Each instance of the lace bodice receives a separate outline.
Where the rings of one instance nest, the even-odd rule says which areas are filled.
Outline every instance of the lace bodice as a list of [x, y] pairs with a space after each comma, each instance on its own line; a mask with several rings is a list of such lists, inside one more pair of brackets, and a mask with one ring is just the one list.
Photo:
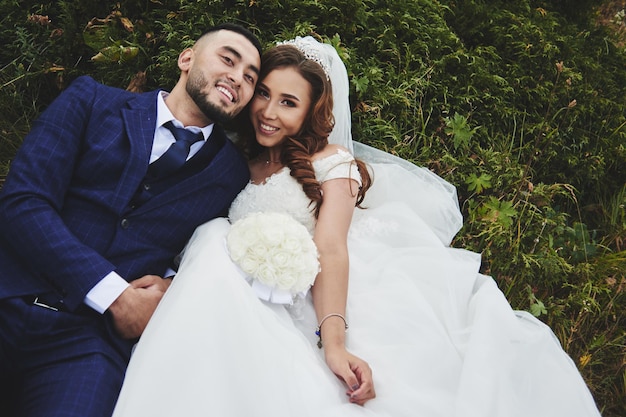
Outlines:
[[[301, 223], [313, 234], [315, 222], [310, 201], [304, 193], [301, 186], [291, 175], [288, 166], [270, 176], [264, 183], [260, 184], [249, 183], [237, 197], [231, 206], [229, 214], [230, 221], [234, 222], [250, 213], [259, 212], [276, 212], [287, 213]], [[336, 153], [313, 162], [313, 166], [317, 180], [321, 183], [335, 178], [350, 178], [356, 180], [360, 183], [361, 179], [352, 155], [344, 150], [340, 150]]]

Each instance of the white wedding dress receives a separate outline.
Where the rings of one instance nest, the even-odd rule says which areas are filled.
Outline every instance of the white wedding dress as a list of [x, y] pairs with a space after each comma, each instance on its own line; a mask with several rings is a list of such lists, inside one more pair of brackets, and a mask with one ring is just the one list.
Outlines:
[[[453, 187], [430, 172], [388, 155], [379, 162], [381, 152], [355, 143], [356, 155], [366, 159], [374, 174], [374, 185], [367, 195], [364, 210], [356, 209], [349, 236], [350, 278], [347, 312], [347, 349], [370, 363], [378, 396], [361, 407], [348, 402], [343, 384], [329, 371], [316, 344], [316, 321], [310, 298], [301, 309], [261, 301], [227, 255], [224, 241], [230, 225], [227, 219], [216, 219], [198, 228], [188, 245], [179, 271], [134, 351], [114, 417], [162, 416], [287, 417], [305, 416], [448, 417], [579, 417], [600, 416], [593, 399], [577, 369], [549, 328], [526, 312], [513, 311], [492, 278], [479, 274], [480, 254], [448, 247], [462, 221]], [[286, 168], [269, 178], [264, 185], [248, 185], [230, 209], [234, 220], [257, 210], [288, 212], [312, 230], [314, 222], [302, 190]], [[314, 164], [319, 180], [353, 175], [342, 162], [347, 154], [338, 153]]]

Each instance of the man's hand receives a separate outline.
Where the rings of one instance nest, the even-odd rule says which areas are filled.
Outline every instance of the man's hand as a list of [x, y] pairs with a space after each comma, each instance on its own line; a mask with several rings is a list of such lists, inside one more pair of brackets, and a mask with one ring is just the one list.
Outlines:
[[138, 338], [143, 332], [148, 322], [165, 292], [171, 283], [171, 279], [162, 279], [161, 277], [153, 275], [147, 275], [131, 282], [131, 286], [124, 291], [109, 307], [109, 311], [112, 316], [115, 328], [122, 337], [128, 339]]

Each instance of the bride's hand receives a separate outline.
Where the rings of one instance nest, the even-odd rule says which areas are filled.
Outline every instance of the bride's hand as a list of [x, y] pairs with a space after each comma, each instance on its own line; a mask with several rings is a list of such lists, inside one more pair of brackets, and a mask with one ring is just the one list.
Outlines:
[[367, 362], [356, 356], [350, 353], [343, 348], [339, 348], [325, 347], [325, 354], [326, 362], [332, 372], [345, 382], [348, 387], [346, 393], [349, 397], [349, 401], [356, 404], [361, 405], [376, 396], [372, 377], [372, 371]]

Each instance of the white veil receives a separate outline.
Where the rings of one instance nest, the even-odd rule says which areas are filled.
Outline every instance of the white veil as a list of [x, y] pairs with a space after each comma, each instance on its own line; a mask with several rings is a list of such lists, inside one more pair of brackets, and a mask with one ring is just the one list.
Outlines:
[[295, 46], [309, 58], [319, 63], [324, 69], [332, 84], [334, 106], [333, 111], [335, 125], [329, 137], [329, 143], [341, 145], [369, 165], [373, 174], [373, 187], [368, 191], [364, 203], [365, 207], [377, 206], [389, 202], [401, 202], [407, 205], [429, 225], [431, 229], [445, 245], [449, 245], [452, 239], [461, 228], [463, 220], [460, 211], [455, 187], [427, 169], [415, 165], [398, 157], [358, 142], [353, 142], [351, 131], [351, 112], [349, 100], [349, 81], [346, 67], [333, 46], [319, 42], [310, 36], [306, 36], [284, 42]]

